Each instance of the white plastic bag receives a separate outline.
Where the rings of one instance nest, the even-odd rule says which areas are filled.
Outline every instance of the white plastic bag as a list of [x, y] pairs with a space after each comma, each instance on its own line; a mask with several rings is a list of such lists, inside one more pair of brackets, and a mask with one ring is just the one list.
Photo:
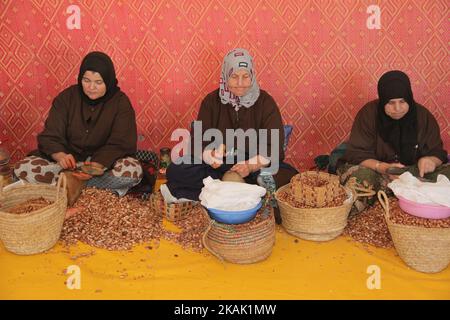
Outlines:
[[203, 206], [216, 209], [230, 211], [238, 211], [251, 209], [257, 206], [261, 199], [266, 193], [266, 189], [257, 185], [235, 182], [226, 182], [216, 179], [208, 177], [203, 180], [204, 185], [199, 197]]
[[409, 172], [405, 172], [396, 179], [388, 184], [388, 187], [391, 188], [396, 196], [400, 196], [406, 199], [420, 204], [441, 205], [450, 207], [450, 181], [445, 175], [438, 175], [436, 183], [428, 182], [421, 182]]

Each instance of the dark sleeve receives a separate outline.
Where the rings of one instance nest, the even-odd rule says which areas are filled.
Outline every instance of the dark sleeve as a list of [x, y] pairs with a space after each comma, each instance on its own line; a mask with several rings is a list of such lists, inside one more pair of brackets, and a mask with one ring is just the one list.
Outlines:
[[[204, 98], [201, 104], [198, 115], [196, 121], [201, 121], [202, 125], [202, 130], [200, 138], [202, 149], [201, 151], [203, 152], [204, 148], [209, 145], [213, 141], [203, 141], [202, 137], [207, 129], [215, 128], [217, 124], [214, 121], [214, 105], [213, 101], [214, 95], [210, 94]], [[191, 130], [191, 143], [193, 143], [194, 136]]]
[[68, 152], [67, 150], [66, 129], [68, 125], [68, 107], [67, 103], [61, 94], [55, 98], [53, 102], [44, 126], [44, 130], [37, 136], [39, 151], [49, 157], [54, 153], [61, 152]]
[[135, 113], [127, 96], [121, 97], [119, 110], [115, 117], [114, 122], [112, 126], [110, 135], [105, 145], [99, 148], [91, 157], [91, 161], [99, 163], [110, 169], [115, 161], [121, 158], [132, 155], [136, 152], [137, 146], [137, 131]]
[[376, 122], [376, 115], [365, 105], [358, 113], [355, 118], [351, 131], [347, 146], [347, 149], [343, 157], [343, 161], [353, 164], [359, 164], [363, 161], [369, 159], [377, 159], [376, 154], [376, 143], [377, 139]]
[[448, 160], [447, 155], [447, 151], [443, 147], [443, 142], [440, 135], [440, 130], [439, 125], [436, 120], [434, 116], [427, 110], [426, 112], [427, 116], [427, 120], [425, 123], [425, 127], [421, 135], [419, 143], [420, 147], [420, 153], [421, 157], [426, 156], [434, 156], [440, 159], [443, 163], [447, 163]]
[[268, 156], [272, 157], [271, 151], [272, 149], [271, 129], [279, 129], [278, 148], [275, 149], [278, 153], [280, 162], [284, 160], [285, 157], [283, 148], [284, 142], [284, 128], [280, 111], [274, 99], [268, 94], [264, 101], [264, 105], [263, 110], [264, 110], [263, 119], [262, 129], [268, 129], [268, 141], [267, 148]]

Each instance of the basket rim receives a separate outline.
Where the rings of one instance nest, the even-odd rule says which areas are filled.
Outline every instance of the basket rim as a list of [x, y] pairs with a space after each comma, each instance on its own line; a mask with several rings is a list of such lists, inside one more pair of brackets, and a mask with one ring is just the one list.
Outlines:
[[[434, 230], [434, 232], [437, 230], [448, 230], [450, 233], [450, 227], [445, 228], [439, 227], [429, 227], [419, 226], [407, 225], [396, 223], [391, 220], [391, 218], [386, 218], [385, 216], [385, 219], [387, 223], [393, 225], [394, 227], [398, 227], [412, 229], [418, 230], [416, 229], [425, 230]], [[425, 219], [427, 218], [422, 218]]]
[[[347, 193], [348, 195], [350, 192], [350, 196], [346, 199], [342, 205], [338, 206], [331, 207], [313, 208], [301, 208], [295, 207], [286, 202], [279, 199], [279, 192], [284, 191], [286, 188], [291, 186], [291, 182], [281, 187], [275, 192], [275, 196], [276, 200], [286, 206], [287, 206], [292, 209], [299, 210], [335, 210], [353, 204], [353, 203], [356, 198], [356, 196], [353, 191], [349, 188], [345, 186], [341, 186]], [[348, 200], [352, 200], [347, 204], [345, 204], [346, 200], [347, 202]]]
[[[53, 200], [53, 203], [39, 209], [27, 213], [23, 213], [19, 214], [2, 211], [3, 207], [0, 207], [0, 215], [6, 218], [13, 218], [17, 219], [26, 218], [42, 213], [42, 212], [60, 205], [60, 202], [67, 198], [67, 194], [63, 191], [60, 198]], [[45, 188], [54, 188], [57, 192], [57, 186], [45, 184], [27, 184], [25, 185], [21, 185], [2, 192], [0, 198], [5, 198], [9, 194], [18, 189], [33, 188], [35, 189], [44, 187]], [[41, 196], [45, 198], [49, 195], [47, 195]], [[55, 196], [56, 199], [56, 193]]]

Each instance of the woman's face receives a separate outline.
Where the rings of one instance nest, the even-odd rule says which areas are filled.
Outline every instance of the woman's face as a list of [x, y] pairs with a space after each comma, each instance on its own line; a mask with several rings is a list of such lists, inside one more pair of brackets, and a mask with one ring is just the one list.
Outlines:
[[252, 80], [250, 74], [244, 69], [239, 69], [233, 73], [229, 78], [227, 84], [230, 91], [232, 93], [236, 96], [243, 96], [248, 92], [251, 87]]
[[392, 119], [397, 120], [401, 119], [409, 110], [409, 104], [402, 98], [398, 98], [400, 99], [391, 99], [385, 106], [385, 113], [392, 118]]
[[106, 94], [106, 86], [100, 74], [97, 72], [89, 71], [89, 70], [84, 73], [84, 74], [82, 78], [82, 83], [83, 91], [91, 100], [95, 100], [102, 97]]

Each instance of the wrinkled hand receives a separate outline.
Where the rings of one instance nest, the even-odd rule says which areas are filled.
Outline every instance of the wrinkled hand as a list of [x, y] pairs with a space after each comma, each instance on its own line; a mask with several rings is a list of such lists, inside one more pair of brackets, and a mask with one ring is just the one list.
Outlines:
[[253, 165], [250, 164], [246, 162], [238, 162], [240, 163], [236, 163], [230, 170], [236, 172], [243, 178], [247, 177], [250, 173], [252, 173], [254, 168]]
[[436, 163], [429, 157], [425, 157], [427, 156], [420, 158], [418, 162], [419, 175], [423, 178], [424, 174], [431, 173], [429, 172], [434, 172], [436, 168]]
[[216, 149], [210, 150], [204, 150], [203, 155], [203, 161], [215, 169], [219, 167], [223, 164], [223, 158], [225, 154], [225, 146], [226, 145], [222, 144]]

